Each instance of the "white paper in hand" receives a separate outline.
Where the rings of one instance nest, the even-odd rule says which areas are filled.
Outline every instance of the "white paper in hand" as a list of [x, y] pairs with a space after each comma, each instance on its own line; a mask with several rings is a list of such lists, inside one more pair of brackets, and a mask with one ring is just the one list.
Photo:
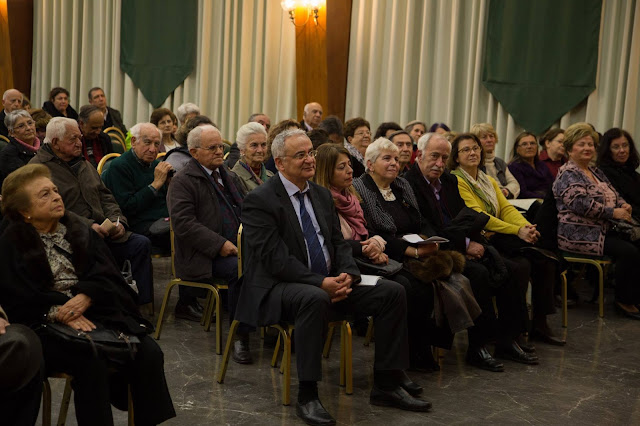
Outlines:
[[411, 244], [423, 245], [424, 244], [445, 243], [450, 241], [445, 238], [437, 236], [433, 236], [426, 239], [424, 239], [417, 234], [406, 234], [401, 238]]
[[358, 285], [369, 286], [375, 286], [382, 277], [380, 276], [371, 275], [367, 275], [363, 274], [362, 276], [361, 274], [361, 280], [358, 284]]

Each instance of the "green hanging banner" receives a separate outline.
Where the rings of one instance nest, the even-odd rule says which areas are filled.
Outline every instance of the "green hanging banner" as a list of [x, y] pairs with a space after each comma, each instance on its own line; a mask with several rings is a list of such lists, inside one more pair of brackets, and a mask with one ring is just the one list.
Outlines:
[[195, 63], [197, 40], [197, 21], [198, 7], [197, 0], [122, 0], [120, 62], [121, 69], [128, 75], [150, 103], [157, 109], [166, 99], [185, 79], [192, 71]]
[[520, 126], [535, 133], [541, 133], [567, 112], [582, 101], [595, 89], [602, 0], [490, 0], [483, 74], [483, 83]]

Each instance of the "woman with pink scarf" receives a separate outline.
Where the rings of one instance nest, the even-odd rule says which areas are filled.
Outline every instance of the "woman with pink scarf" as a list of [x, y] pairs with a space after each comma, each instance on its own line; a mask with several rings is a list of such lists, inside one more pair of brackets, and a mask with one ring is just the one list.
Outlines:
[[[369, 236], [361, 204], [361, 199], [352, 185], [353, 173], [349, 152], [343, 146], [335, 144], [324, 144], [318, 148], [316, 158], [316, 172], [313, 180], [318, 184], [330, 190], [333, 196], [344, 239], [351, 245], [354, 258], [364, 258], [375, 265], [387, 265], [390, 258], [385, 254], [386, 242], [380, 235]], [[439, 366], [432, 357], [430, 346], [427, 336], [433, 335], [432, 327], [426, 324], [426, 320], [423, 316], [433, 305], [433, 289], [424, 285], [403, 268], [395, 274], [385, 277], [403, 285], [407, 294], [409, 327], [408, 326], [411, 368], [416, 371], [427, 372], [439, 370]], [[369, 273], [359, 264], [362, 273]]]
[[36, 135], [36, 131], [35, 122], [29, 113], [24, 110], [16, 110], [7, 114], [4, 121], [9, 131], [10, 142], [0, 153], [0, 187], [8, 174], [25, 165], [33, 158], [40, 147], [40, 141]]

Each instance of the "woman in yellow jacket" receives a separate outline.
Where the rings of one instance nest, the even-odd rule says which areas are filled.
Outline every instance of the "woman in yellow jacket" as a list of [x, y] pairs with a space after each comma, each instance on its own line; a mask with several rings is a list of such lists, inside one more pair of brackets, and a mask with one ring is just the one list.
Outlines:
[[553, 300], [553, 285], [557, 277], [556, 262], [544, 256], [524, 256], [521, 249], [535, 244], [540, 235], [535, 226], [529, 223], [506, 199], [495, 180], [480, 170], [484, 158], [484, 154], [480, 141], [474, 134], [464, 133], [455, 138], [452, 144], [452, 150], [447, 165], [458, 180], [458, 186], [461, 197], [469, 208], [487, 214], [490, 218], [484, 229], [491, 235], [490, 242], [504, 255], [519, 264], [521, 272], [514, 274], [514, 280], [521, 286], [522, 303], [526, 303], [525, 298], [529, 277], [532, 283], [533, 315], [533, 327], [531, 335], [549, 344], [564, 345], [564, 341], [555, 337], [547, 323], [546, 316], [555, 312]]

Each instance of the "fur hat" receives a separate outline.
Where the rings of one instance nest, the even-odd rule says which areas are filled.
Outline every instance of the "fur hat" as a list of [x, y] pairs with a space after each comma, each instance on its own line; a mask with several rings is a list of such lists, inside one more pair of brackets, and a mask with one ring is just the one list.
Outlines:
[[432, 255], [423, 259], [410, 259], [405, 261], [405, 266], [412, 275], [424, 283], [429, 283], [438, 279], [445, 279], [453, 273], [462, 273], [465, 266], [465, 257], [460, 252], [445, 250], [443, 251], [438, 251]]

